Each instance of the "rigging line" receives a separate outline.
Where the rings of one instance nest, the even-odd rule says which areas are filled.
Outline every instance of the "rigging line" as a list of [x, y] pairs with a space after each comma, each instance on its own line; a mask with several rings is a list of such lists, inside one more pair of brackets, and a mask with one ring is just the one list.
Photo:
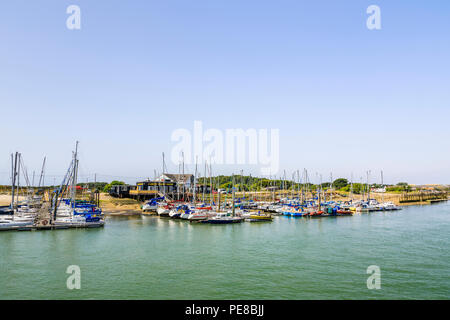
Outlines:
[[23, 158], [21, 154], [20, 159], [20, 165], [22, 169], [23, 172], [22, 173], [25, 179], [25, 180], [27, 187], [30, 187], [30, 185], [27, 169], [24, 164]]

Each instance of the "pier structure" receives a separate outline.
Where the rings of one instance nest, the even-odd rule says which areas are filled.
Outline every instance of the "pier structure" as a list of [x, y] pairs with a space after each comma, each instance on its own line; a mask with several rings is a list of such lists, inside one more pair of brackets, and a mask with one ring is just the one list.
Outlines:
[[427, 201], [431, 202], [444, 201], [448, 200], [449, 195], [447, 191], [420, 191], [416, 192], [411, 192], [403, 193], [400, 198], [399, 202], [401, 203], [422, 202], [427, 202]]

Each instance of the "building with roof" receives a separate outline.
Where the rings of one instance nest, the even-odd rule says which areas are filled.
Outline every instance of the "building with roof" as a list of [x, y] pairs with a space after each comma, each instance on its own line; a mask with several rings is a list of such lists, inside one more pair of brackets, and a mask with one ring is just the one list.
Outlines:
[[[193, 193], [194, 179], [194, 174], [176, 174], [164, 173], [157, 178], [153, 180], [148, 179], [148, 180], [137, 182], [135, 187], [119, 188], [114, 188], [109, 194], [116, 197], [128, 197], [140, 200], [144, 200], [151, 199], [156, 197], [165, 196], [169, 199], [179, 199], [186, 198], [182, 195], [189, 197]], [[196, 186], [196, 194], [204, 193], [210, 193], [210, 186], [206, 185], [198, 184]]]

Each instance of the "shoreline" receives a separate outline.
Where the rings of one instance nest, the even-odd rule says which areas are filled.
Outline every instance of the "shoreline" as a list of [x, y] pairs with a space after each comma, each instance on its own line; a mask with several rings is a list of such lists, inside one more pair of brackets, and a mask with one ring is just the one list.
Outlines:
[[[156, 214], [151, 212], [147, 213], [143, 213], [141, 208], [144, 203], [133, 199], [125, 198], [115, 198], [103, 192], [100, 196], [100, 207], [106, 216], [121, 216], [144, 215], [151, 216]], [[444, 199], [437, 201], [429, 201], [400, 203], [398, 199], [402, 196], [399, 194], [384, 194], [384, 198], [382, 194], [372, 194], [371, 198], [375, 199], [380, 202], [384, 201], [385, 202], [390, 201], [397, 205], [402, 207], [413, 206], [421, 206], [448, 201], [450, 199]], [[0, 206], [6, 206], [10, 204], [11, 198], [11, 194], [0, 194]], [[349, 197], [337, 193], [333, 195], [333, 200], [338, 201], [350, 201]], [[258, 194], [254, 193], [247, 193], [246, 197], [251, 200], [254, 195], [257, 199]], [[359, 195], [353, 197], [354, 202], [362, 197]], [[23, 200], [26, 198], [20, 195], [18, 200]]]

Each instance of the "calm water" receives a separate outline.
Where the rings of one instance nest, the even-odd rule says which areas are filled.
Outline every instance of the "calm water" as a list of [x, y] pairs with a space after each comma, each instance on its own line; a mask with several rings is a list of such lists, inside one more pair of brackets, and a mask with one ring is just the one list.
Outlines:
[[[246, 223], [235, 225], [208, 225], [151, 217], [109, 217], [104, 229], [27, 232], [0, 232], [0, 299], [374, 299], [450, 299], [450, 205], [445, 203], [436, 205], [406, 208], [400, 212], [366, 214], [349, 217], [329, 218], [310, 220], [298, 218], [276, 217], [273, 223]], [[65, 269], [70, 265], [78, 265], [81, 269], [81, 290], [67, 290]], [[367, 277], [366, 270], [370, 264], [381, 267], [381, 290], [368, 290], [366, 284]]]

